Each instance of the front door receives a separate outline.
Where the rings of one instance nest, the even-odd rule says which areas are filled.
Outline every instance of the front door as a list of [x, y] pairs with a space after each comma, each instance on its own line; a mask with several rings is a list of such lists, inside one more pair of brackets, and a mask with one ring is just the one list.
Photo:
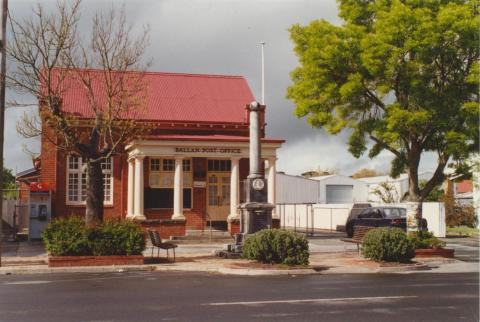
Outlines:
[[228, 216], [230, 205], [230, 173], [211, 173], [211, 171], [208, 175], [208, 184], [207, 207], [207, 220], [214, 221], [226, 221]]

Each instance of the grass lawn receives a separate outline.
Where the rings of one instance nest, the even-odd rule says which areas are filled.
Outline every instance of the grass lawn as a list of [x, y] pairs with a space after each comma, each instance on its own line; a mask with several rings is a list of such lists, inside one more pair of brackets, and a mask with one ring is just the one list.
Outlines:
[[480, 230], [477, 228], [472, 228], [465, 226], [461, 226], [457, 227], [447, 227], [447, 236], [469, 236], [467, 237], [476, 236], [476, 237], [480, 236]]

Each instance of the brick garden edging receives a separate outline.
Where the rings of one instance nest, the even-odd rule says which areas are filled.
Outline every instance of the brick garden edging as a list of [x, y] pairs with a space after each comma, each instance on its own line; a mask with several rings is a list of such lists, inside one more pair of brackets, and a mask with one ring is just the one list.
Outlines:
[[454, 249], [440, 248], [436, 248], [438, 249], [416, 249], [415, 252], [415, 257], [431, 257], [436, 256], [448, 258], [453, 258], [454, 256]]
[[122, 265], [144, 265], [144, 255], [127, 255], [125, 256], [49, 256], [48, 261], [48, 267], [62, 267], [85, 266], [99, 266]]

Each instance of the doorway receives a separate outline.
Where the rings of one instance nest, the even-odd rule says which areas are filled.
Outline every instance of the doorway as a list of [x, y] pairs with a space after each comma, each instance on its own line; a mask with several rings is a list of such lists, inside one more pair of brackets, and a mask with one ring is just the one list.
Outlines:
[[210, 172], [208, 173], [207, 200], [207, 209], [208, 221], [226, 221], [229, 213], [230, 207], [230, 173], [220, 173], [216, 172], [212, 173]]

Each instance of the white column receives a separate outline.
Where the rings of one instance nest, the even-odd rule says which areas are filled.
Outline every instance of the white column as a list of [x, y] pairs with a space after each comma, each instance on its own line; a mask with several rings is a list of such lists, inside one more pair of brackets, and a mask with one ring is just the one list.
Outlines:
[[183, 157], [176, 157], [175, 160], [174, 188], [174, 207], [173, 212], [172, 219], [177, 220], [185, 220], [185, 216], [183, 214]]
[[135, 159], [134, 183], [135, 186], [134, 191], [134, 211], [133, 218], [137, 220], [145, 220], [146, 218], [144, 215], [144, 173], [143, 164], [144, 156], [136, 156]]
[[129, 159], [127, 160], [128, 164], [128, 176], [127, 197], [127, 217], [131, 219], [134, 215], [134, 183], [135, 173], [134, 175], [135, 167], [134, 159]]
[[229, 221], [236, 220], [234, 219], [239, 219], [238, 209], [239, 199], [239, 158], [231, 158], [231, 166], [230, 189], [230, 213], [227, 219]]
[[[276, 191], [275, 186], [276, 188], [276, 158], [269, 158], [268, 161], [268, 176], [267, 181], [268, 199], [268, 203], [276, 205], [276, 200], [275, 195]], [[274, 207], [271, 215], [276, 218], [276, 212]]]

